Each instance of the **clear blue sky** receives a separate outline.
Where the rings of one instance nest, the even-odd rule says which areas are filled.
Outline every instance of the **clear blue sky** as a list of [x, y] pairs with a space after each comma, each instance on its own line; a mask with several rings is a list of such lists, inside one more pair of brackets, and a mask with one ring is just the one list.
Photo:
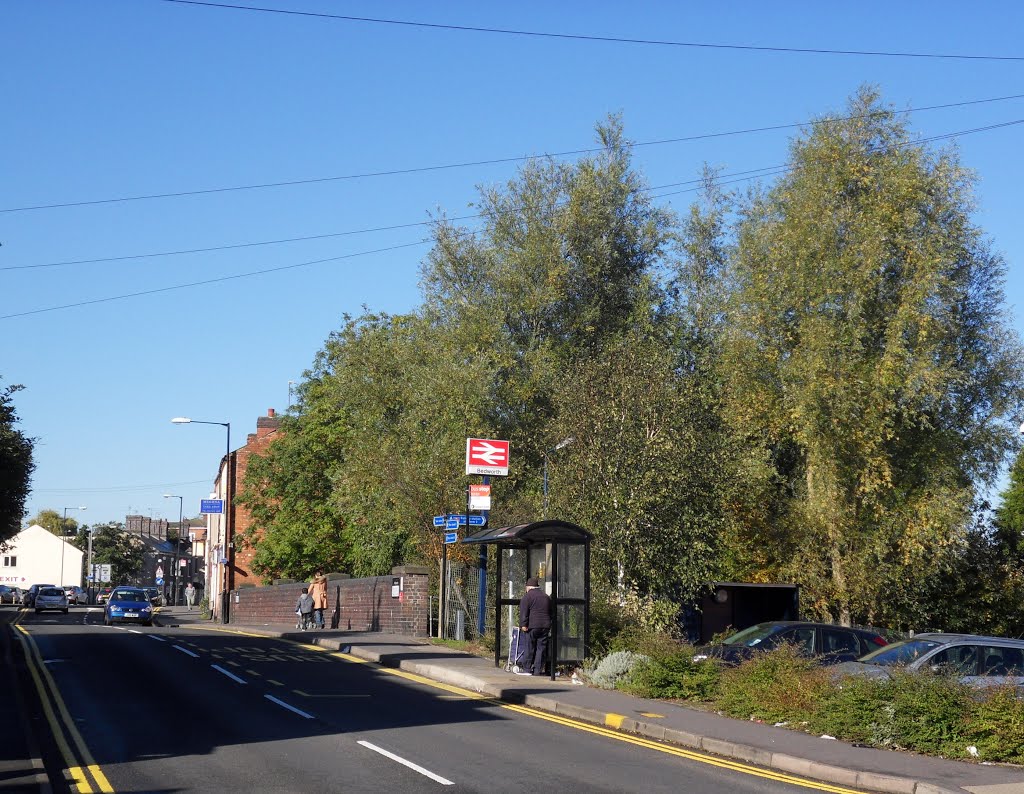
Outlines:
[[[147, 0], [9, 0], [0, 5], [2, 95], [0, 209], [327, 177], [575, 150], [593, 145], [593, 124], [610, 112], [622, 112], [630, 139], [644, 141], [796, 122], [838, 108], [863, 83], [876, 83], [899, 109], [1024, 93], [1024, 60], [953, 60], [706, 49], [514, 36], [218, 9]], [[230, 423], [236, 448], [268, 408], [286, 409], [289, 380], [297, 381], [346, 312], [410, 310], [417, 305], [421, 245], [271, 273], [52, 311], [57, 307], [407, 244], [424, 239], [422, 227], [176, 256], [45, 267], [28, 266], [321, 235], [424, 221], [432, 210], [471, 215], [476, 185], [500, 182], [515, 173], [513, 163], [254, 190], [0, 213], [0, 378], [26, 387], [15, 398], [24, 431], [37, 439], [37, 469], [27, 511], [88, 505], [79, 520], [104, 523], [134, 512], [177, 520], [177, 501], [160, 497], [167, 492], [184, 495], [186, 514], [195, 515], [225, 447], [222, 427], [171, 425], [174, 415]], [[1023, 56], [1024, 5], [1016, 2], [899, 4], [524, 2], [502, 4], [261, 0], [264, 7], [444, 24], [619, 37], [780, 47]], [[1024, 235], [1018, 195], [1024, 180], [1023, 125], [961, 138], [962, 160], [980, 176], [977, 219], [1009, 261], [1007, 296], [1015, 327], [1024, 332]], [[636, 161], [654, 187], [694, 178], [705, 161], [731, 172], [784, 163], [789, 132], [781, 131], [637, 148]], [[1024, 99], [912, 114], [913, 129], [927, 137], [1024, 118]], [[691, 198], [685, 194], [663, 199], [682, 210]]]

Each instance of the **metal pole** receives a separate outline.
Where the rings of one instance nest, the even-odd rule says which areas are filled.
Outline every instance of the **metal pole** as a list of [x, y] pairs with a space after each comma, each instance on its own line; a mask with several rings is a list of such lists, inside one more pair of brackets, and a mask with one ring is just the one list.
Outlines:
[[226, 555], [228, 562], [225, 572], [225, 582], [222, 597], [222, 612], [221, 616], [223, 625], [229, 623], [230, 601], [230, 587], [232, 583], [234, 562], [234, 546], [232, 532], [232, 512], [230, 496], [231, 474], [230, 429], [230, 423], [225, 423], [227, 434], [227, 441], [225, 471], [225, 531]]
[[542, 520], [546, 520], [548, 508], [548, 457], [546, 451], [543, 455], [543, 489], [542, 512]]
[[553, 552], [551, 558], [551, 576], [552, 594], [551, 598], [552, 610], [552, 621], [549, 641], [550, 647], [549, 657], [550, 669], [550, 677], [553, 682], [556, 677], [556, 670], [558, 654], [558, 626], [559, 622], [558, 599], [558, 554], [559, 544], [555, 542], [552, 546]]
[[178, 495], [179, 503], [179, 520], [176, 540], [175, 545], [174, 568], [174, 574], [172, 582], [172, 606], [176, 606], [178, 599], [178, 584], [179, 568], [178, 559], [179, 555], [183, 516], [183, 497]]
[[[487, 568], [488, 552], [486, 544], [480, 543], [478, 559], [478, 601], [477, 624], [477, 637], [483, 637], [486, 629], [486, 606], [487, 584]], [[483, 511], [485, 523], [484, 527], [488, 527], [489, 511]], [[490, 476], [483, 476], [483, 485], [490, 485]], [[467, 535], [469, 530], [468, 521], [468, 510], [467, 513]]]
[[65, 545], [64, 539], [66, 528], [66, 513], [69, 508], [65, 507], [64, 510], [63, 517], [60, 528], [61, 556], [61, 567], [59, 587], [63, 588], [63, 571], [64, 567]]

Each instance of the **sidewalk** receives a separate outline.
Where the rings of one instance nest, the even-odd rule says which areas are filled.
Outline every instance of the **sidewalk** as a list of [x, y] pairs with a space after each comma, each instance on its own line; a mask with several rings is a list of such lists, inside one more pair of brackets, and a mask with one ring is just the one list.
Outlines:
[[379, 633], [332, 630], [299, 632], [291, 625], [216, 624], [180, 607], [162, 608], [155, 619], [160, 626], [202, 624], [208, 627], [286, 638], [344, 651], [361, 658], [500, 699], [654, 739], [807, 778], [863, 790], [907, 794], [1024, 794], [1024, 768], [963, 762], [857, 746], [758, 723], [742, 721], [660, 701], [637, 698], [620, 693], [541, 678], [517, 676], [494, 666], [492, 661], [454, 651], [416, 638]]

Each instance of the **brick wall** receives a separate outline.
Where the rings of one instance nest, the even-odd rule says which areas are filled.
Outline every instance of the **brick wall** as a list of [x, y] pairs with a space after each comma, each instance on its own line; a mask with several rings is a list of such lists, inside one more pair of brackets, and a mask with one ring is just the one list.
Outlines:
[[[338, 575], [328, 575], [328, 607], [325, 611], [325, 622], [329, 628], [356, 631], [372, 631], [421, 637], [429, 635], [429, 573], [425, 566], [400, 566], [394, 568], [391, 575], [357, 579], [342, 578]], [[267, 586], [242, 588], [231, 593], [230, 622], [242, 624], [295, 625], [295, 602], [306, 583], [290, 583]], [[403, 589], [399, 598], [391, 597], [393, 578], [401, 578]]]

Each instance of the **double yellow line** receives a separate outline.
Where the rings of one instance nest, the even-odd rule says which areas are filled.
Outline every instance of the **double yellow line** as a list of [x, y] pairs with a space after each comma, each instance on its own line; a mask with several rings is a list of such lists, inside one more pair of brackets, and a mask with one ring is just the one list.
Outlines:
[[46, 718], [65, 764], [66, 772], [77, 794], [93, 794], [97, 791], [107, 794], [112, 794], [114, 790], [101, 769], [95, 762], [64, 703], [58, 689], [43, 660], [38, 647], [28, 631], [19, 624], [20, 614], [13, 624], [17, 637], [23, 644], [27, 666], [33, 679]]

